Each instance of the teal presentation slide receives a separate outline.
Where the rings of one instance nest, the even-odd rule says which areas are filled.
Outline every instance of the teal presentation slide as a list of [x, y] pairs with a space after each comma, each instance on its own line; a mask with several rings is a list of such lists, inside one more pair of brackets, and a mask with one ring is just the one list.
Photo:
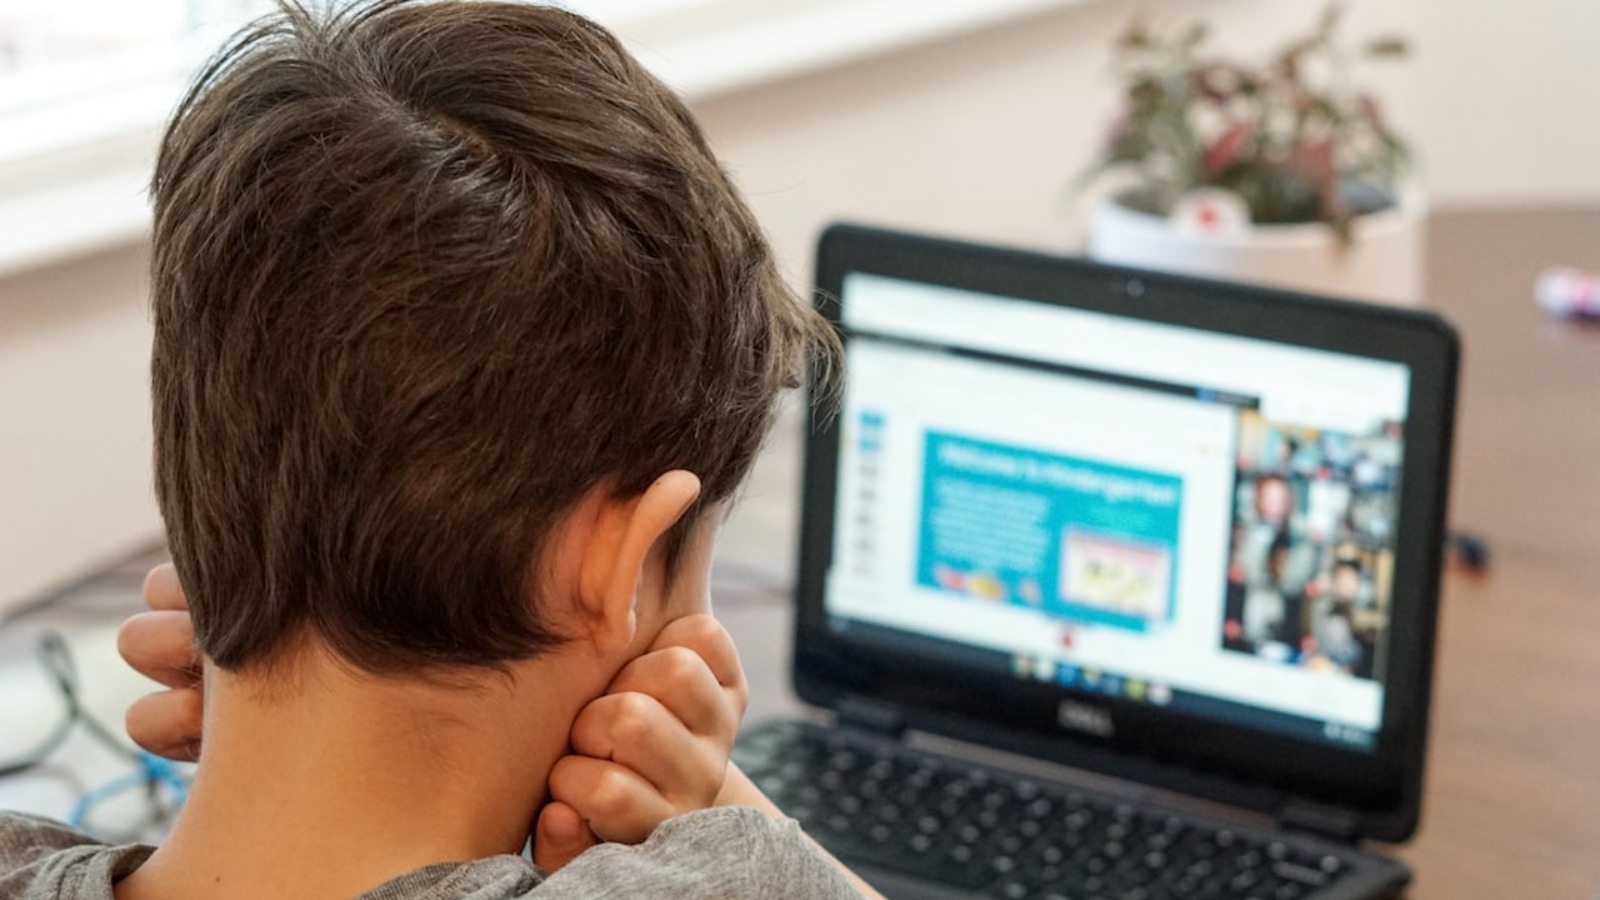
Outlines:
[[1170, 620], [1174, 604], [1183, 480], [1172, 474], [1131, 468], [932, 431], [925, 438], [921, 510], [916, 579], [921, 586], [978, 600], [1033, 608], [1062, 619], [1146, 632]]

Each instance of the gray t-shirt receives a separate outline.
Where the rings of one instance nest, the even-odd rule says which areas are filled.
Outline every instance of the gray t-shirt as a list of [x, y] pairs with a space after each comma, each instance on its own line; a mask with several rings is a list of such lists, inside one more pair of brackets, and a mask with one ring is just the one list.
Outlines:
[[[642, 845], [608, 844], [593, 848], [553, 875], [546, 875], [521, 856], [504, 855], [467, 863], [433, 865], [407, 873], [362, 895], [358, 900], [519, 900], [615, 900], [644, 897], [668, 897], [679, 900], [859, 900], [860, 895], [804, 837], [793, 820], [778, 820], [751, 809], [720, 807], [680, 816], [663, 823]], [[113, 900], [112, 884], [141, 865], [154, 849], [146, 845], [108, 846], [51, 820], [0, 812], [0, 898], [7, 900]]]

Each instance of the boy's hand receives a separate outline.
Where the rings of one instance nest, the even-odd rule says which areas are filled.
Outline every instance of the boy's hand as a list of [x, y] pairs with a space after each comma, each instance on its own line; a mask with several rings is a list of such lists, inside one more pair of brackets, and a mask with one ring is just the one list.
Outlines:
[[152, 611], [133, 615], [122, 626], [118, 635], [118, 651], [132, 668], [167, 687], [133, 702], [126, 715], [126, 726], [129, 736], [143, 749], [175, 760], [192, 761], [198, 757], [201, 737], [202, 696], [200, 660], [194, 645], [193, 628], [179, 581], [171, 563], [152, 568], [143, 585], [144, 600]]
[[549, 780], [551, 803], [542, 811], [535, 832], [535, 861], [548, 870], [559, 868], [598, 840], [632, 843], [642, 842], [661, 822], [676, 815], [714, 805], [725, 781], [734, 739], [748, 700], [748, 687], [731, 637], [711, 615], [694, 615], [674, 620], [663, 629], [650, 650], [625, 666], [603, 696], [591, 702], [576, 719], [571, 736], [572, 754], [558, 761]]

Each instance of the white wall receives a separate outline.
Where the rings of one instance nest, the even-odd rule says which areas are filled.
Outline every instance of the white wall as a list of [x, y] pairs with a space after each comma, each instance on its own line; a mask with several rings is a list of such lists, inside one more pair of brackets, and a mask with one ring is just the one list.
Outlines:
[[148, 379], [150, 328], [145, 307], [145, 252], [137, 247], [0, 281], [0, 610], [94, 562], [115, 558], [158, 534], [159, 523], [151, 496]]
[[[749, 194], [797, 282], [809, 278], [811, 244], [822, 223], [841, 216], [1001, 241], [1062, 246], [1071, 229], [1059, 210], [1063, 187], [1090, 157], [1112, 106], [1107, 47], [1132, 5], [1100, 0], [983, 32], [696, 105], [714, 141]], [[150, 494], [146, 381], [149, 329], [143, 309], [143, 252], [129, 249], [0, 282], [0, 607], [158, 533]], [[1600, 201], [1600, 68], [1592, 64], [1592, 36], [1600, 33], [1600, 5], [1588, 0], [1530, 0], [1517, 4], [1463, 4], [1445, 0], [1354, 0], [1352, 34], [1398, 29], [1414, 36], [1420, 50], [1412, 64], [1373, 73], [1400, 122], [1411, 123], [1429, 163], [1427, 175], [1435, 206], [1557, 200]], [[1303, 0], [1169, 0], [1147, 5], [1170, 20], [1205, 15], [1230, 46], [1261, 47], [1313, 20], [1323, 4]]]
[[1418, 88], [1425, 102], [1411, 112], [1412, 126], [1426, 152], [1428, 183], [1437, 206], [1473, 206], [1530, 203], [1591, 204], [1600, 202], [1600, 4], [1590, 0], [1525, 0], [1521, 2], [1462, 2], [1458, 0], [1413, 0], [1419, 11]]

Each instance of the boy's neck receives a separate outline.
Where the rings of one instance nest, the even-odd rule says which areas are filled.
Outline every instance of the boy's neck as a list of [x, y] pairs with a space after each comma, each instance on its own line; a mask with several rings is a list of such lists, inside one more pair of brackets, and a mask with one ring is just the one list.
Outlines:
[[302, 665], [297, 660], [293, 687], [264, 691], [248, 677], [213, 671], [208, 674], [204, 747], [193, 789], [171, 835], [141, 868], [116, 885], [117, 900], [280, 897], [349, 898], [422, 866], [519, 852], [544, 799], [548, 773], [566, 749], [568, 729], [582, 702], [575, 691], [549, 689], [588, 674], [566, 671], [558, 658], [525, 663], [511, 677], [489, 676], [470, 688], [436, 686], [360, 675], [322, 653]]

